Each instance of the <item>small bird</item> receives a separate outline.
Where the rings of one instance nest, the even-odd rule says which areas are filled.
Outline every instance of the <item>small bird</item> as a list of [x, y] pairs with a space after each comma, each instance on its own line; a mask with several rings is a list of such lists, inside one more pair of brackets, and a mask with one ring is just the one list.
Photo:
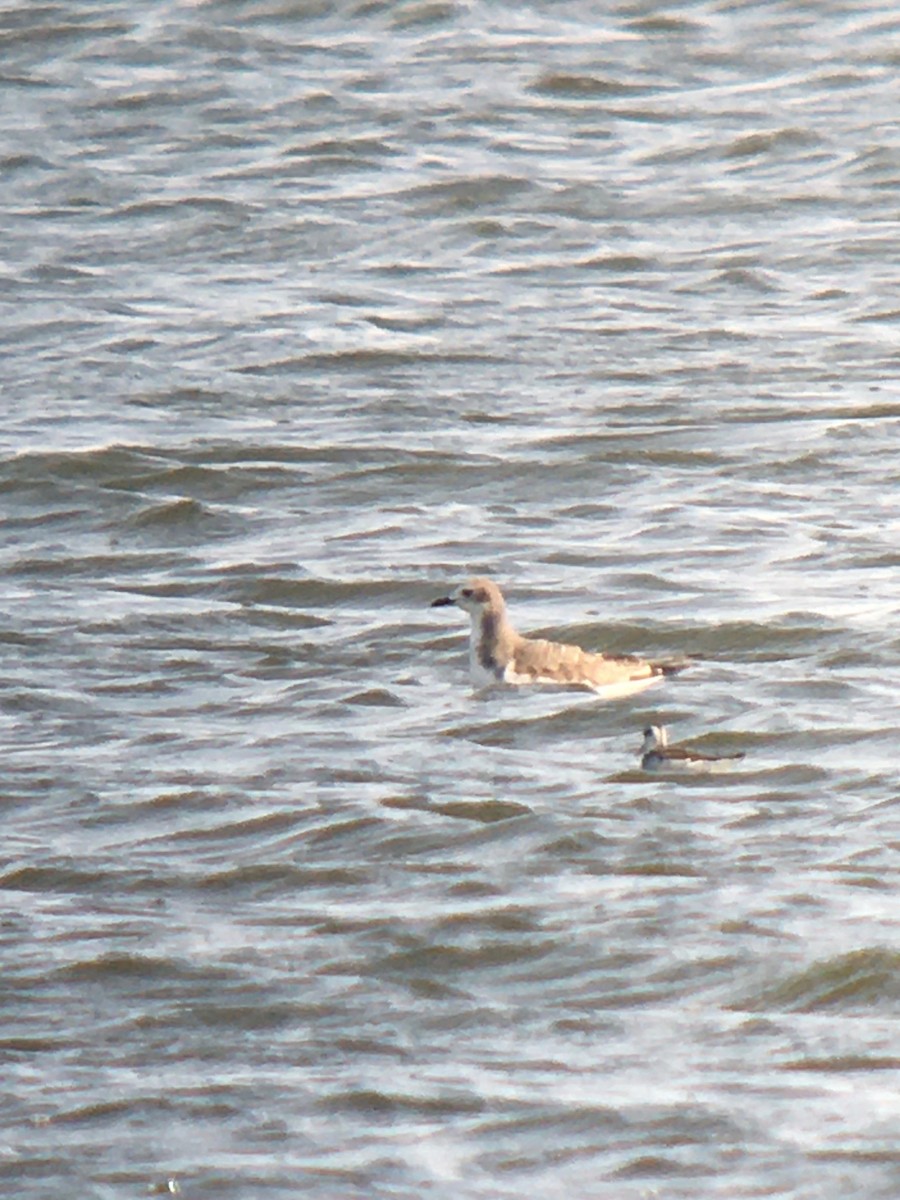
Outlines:
[[724, 756], [707, 755], [680, 745], [669, 745], [666, 728], [662, 726], [650, 726], [643, 731], [643, 742], [639, 751], [643, 770], [650, 772], [688, 772], [692, 773], [713, 772], [725, 770], [744, 757], [743, 753]]
[[471, 615], [470, 666], [472, 680], [476, 687], [503, 684], [516, 686], [538, 684], [590, 689], [607, 699], [624, 697], [643, 690], [690, 665], [687, 660], [672, 663], [647, 661], [631, 656], [613, 656], [585, 651], [579, 646], [526, 637], [515, 631], [507, 616], [505, 602], [498, 585], [486, 577], [475, 577], [449, 595], [433, 600], [431, 607], [456, 605]]

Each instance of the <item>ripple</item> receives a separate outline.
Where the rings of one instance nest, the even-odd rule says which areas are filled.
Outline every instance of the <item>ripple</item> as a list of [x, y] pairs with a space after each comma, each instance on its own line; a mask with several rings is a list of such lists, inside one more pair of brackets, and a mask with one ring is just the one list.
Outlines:
[[744, 1000], [738, 1007], [747, 1011], [784, 1010], [802, 1012], [833, 1010], [850, 1012], [860, 1009], [894, 1004], [900, 991], [900, 956], [896, 952], [878, 947], [863, 949], [821, 961]]

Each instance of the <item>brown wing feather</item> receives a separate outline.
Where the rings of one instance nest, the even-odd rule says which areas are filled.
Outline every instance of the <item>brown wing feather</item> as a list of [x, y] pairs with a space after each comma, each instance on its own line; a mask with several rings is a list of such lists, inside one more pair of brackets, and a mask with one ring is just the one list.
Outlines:
[[541, 678], [561, 683], [601, 686], [649, 678], [662, 673], [662, 667], [631, 656], [609, 656], [584, 651], [581, 647], [537, 639], [522, 638], [515, 647], [513, 654], [513, 667], [518, 674], [536, 679]]

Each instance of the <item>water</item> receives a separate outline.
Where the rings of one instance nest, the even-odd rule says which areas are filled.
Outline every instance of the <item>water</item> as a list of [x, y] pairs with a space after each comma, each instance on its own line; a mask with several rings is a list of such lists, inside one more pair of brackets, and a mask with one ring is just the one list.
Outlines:
[[[897, 16], [893, 5], [547, 4], [80, 3], [8, 4], [2, 16], [2, 587], [3, 778], [0, 1177], [18, 1200], [86, 1196], [491, 1198], [530, 1196], [892, 1198], [900, 1191], [896, 761], [898, 511]], [[462, 614], [427, 605], [472, 570], [503, 583], [516, 624], [599, 649], [697, 656], [691, 672], [634, 700], [606, 705], [578, 695], [470, 693]], [[643, 778], [635, 753], [650, 720], [710, 750], [746, 752], [740, 772], [684, 782]]]

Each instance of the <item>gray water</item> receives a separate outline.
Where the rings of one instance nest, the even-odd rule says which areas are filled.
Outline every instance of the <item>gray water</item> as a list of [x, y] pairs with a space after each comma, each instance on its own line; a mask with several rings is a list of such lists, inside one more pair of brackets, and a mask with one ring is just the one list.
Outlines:
[[[19, 1200], [171, 1194], [219, 1200], [390, 1198], [884, 1198], [900, 1195], [900, 952], [897, 939], [898, 438], [900, 351], [900, 20], [893, 0], [870, 3], [360, 3], [18, 1], [0, 14], [2, 245], [0, 725], [2, 739], [0, 1191]], [[463, 613], [427, 605], [474, 570], [499, 580], [517, 625], [597, 649], [695, 657], [691, 671], [635, 699], [606, 704], [577, 693], [472, 694]], [[681, 782], [642, 776], [635, 752], [650, 721], [708, 750], [746, 754], [732, 774]]]

